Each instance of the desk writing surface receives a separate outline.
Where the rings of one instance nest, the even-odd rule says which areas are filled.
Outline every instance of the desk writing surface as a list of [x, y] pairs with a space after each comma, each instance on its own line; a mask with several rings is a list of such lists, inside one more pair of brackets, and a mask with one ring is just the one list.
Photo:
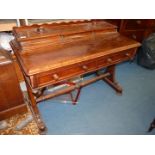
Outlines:
[[54, 47], [55, 46], [44, 47], [37, 49], [33, 49], [33, 53], [29, 53], [19, 54], [21, 64], [23, 65], [24, 70], [27, 75], [32, 75], [38, 73], [47, 71], [67, 65], [69, 65], [81, 62], [87, 60], [91, 60], [91, 59], [110, 54], [119, 52], [128, 49], [136, 47], [140, 45], [139, 43], [133, 40], [123, 36], [116, 32], [117, 33], [109, 33], [102, 35], [97, 35], [92, 39], [88, 39], [86, 38], [82, 40], [78, 40], [73, 42], [67, 43], [62, 43], [62, 45]]

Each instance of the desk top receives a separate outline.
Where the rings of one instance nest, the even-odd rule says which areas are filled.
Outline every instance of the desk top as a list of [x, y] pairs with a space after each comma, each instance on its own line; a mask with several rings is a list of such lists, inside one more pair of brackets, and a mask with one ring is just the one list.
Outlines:
[[16, 38], [11, 44], [20, 63], [21, 64], [26, 75], [32, 75], [44, 72], [61, 67], [78, 63], [100, 57], [106, 55], [115, 53], [140, 46], [140, 43], [134, 40], [128, 38], [119, 34], [116, 30], [117, 27], [103, 21], [95, 21], [95, 27], [93, 21], [87, 21], [80, 23], [63, 24], [59, 26], [57, 25], [45, 25], [41, 26], [44, 30], [39, 33], [33, 30], [39, 27], [38, 26], [14, 28], [14, 33]]

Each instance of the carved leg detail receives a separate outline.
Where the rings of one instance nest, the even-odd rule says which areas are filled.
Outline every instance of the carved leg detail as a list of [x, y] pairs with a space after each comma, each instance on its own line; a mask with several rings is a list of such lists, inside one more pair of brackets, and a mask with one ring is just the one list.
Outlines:
[[115, 75], [115, 65], [111, 65], [113, 66], [109, 66], [106, 71], [107, 72], [111, 73], [110, 74], [110, 76], [104, 78], [103, 80], [107, 83], [114, 89], [115, 89], [116, 92], [120, 94], [122, 94], [122, 90], [121, 86], [118, 86], [120, 85], [116, 82]]
[[[120, 85], [116, 82], [115, 77], [115, 65], [114, 65], [107, 67], [106, 71], [104, 71], [110, 73], [110, 76], [103, 78], [104, 81], [116, 91], [116, 93], [121, 94], [122, 94], [122, 90], [121, 86], [118, 86]], [[99, 75], [98, 71], [97, 74], [98, 75]]]
[[108, 78], [104, 78], [104, 81], [110, 85], [113, 89], [115, 89], [116, 92], [120, 94], [122, 94], [122, 89], [118, 84], [118, 83], [112, 81]]
[[40, 131], [44, 131], [46, 127], [42, 120], [40, 116], [39, 109], [38, 109], [36, 101], [33, 95], [33, 93], [29, 85], [26, 83], [27, 90], [29, 98], [29, 103], [30, 109], [33, 115], [34, 119], [35, 120]]

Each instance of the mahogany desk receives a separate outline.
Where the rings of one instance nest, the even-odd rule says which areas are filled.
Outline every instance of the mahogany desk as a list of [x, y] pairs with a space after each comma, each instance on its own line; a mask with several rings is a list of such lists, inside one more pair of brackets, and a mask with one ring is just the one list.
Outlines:
[[[29, 103], [33, 114], [37, 124], [40, 130], [45, 130], [45, 125], [41, 119], [37, 105], [37, 103], [43, 100], [47, 99], [63, 94], [68, 93], [76, 89], [79, 91], [75, 99], [73, 99], [73, 104], [75, 104], [79, 96], [80, 90], [82, 87], [101, 79], [105, 81], [113, 88], [119, 93], [122, 93], [122, 89], [117, 83], [115, 79], [115, 65], [121, 62], [129, 60], [133, 58], [135, 54], [137, 49], [141, 45], [138, 42], [121, 35], [117, 31], [117, 27], [104, 21], [100, 20], [84, 20], [84, 21], [61, 23], [37, 25], [30, 26], [16, 27], [13, 30], [15, 38], [14, 40], [10, 42], [11, 45], [23, 73], [27, 88], [29, 99]], [[81, 76], [87, 73], [93, 72], [96, 71], [96, 77], [82, 82], [77, 84], [70, 82], [70, 79], [77, 76]], [[51, 85], [55, 86], [55, 85], [66, 83], [70, 84], [67, 88], [58, 91], [51, 94], [45, 95], [44, 92], [47, 87]], [[105, 73], [100, 74], [98, 71], [103, 68], [107, 68]]]

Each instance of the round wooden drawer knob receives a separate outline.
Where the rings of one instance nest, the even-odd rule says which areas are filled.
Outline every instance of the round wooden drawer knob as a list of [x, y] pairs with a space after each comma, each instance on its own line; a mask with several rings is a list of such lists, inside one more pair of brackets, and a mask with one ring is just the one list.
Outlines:
[[84, 65], [81, 67], [85, 70], [88, 70], [88, 67], [85, 65]]
[[128, 53], [124, 54], [128, 57], [130, 57], [130, 54]]
[[54, 80], [58, 80], [59, 78], [60, 77], [56, 74], [53, 75]]
[[111, 60], [113, 59], [109, 58], [107, 60], [109, 63], [113, 61]]

